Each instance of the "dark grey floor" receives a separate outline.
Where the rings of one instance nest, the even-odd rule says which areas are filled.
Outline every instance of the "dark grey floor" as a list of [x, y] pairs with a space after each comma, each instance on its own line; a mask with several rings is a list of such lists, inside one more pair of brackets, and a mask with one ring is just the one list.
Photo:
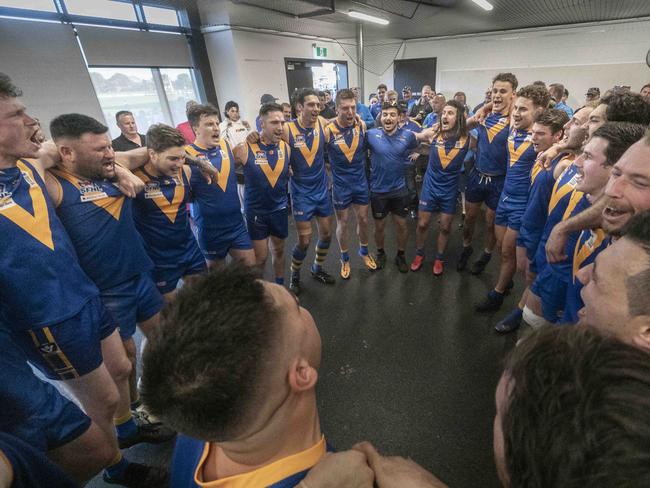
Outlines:
[[[501, 312], [492, 316], [474, 314], [472, 304], [482, 299], [495, 280], [498, 267], [498, 255], [481, 277], [454, 271], [461, 242], [457, 217], [450, 243], [445, 274], [441, 277], [432, 276], [430, 259], [419, 273], [400, 274], [392, 262], [395, 246], [390, 223], [386, 247], [389, 257], [387, 268], [374, 274], [366, 271], [356, 254], [356, 246], [352, 250], [352, 275], [349, 281], [337, 280], [336, 285], [329, 287], [316, 282], [303, 270], [304, 291], [299, 299], [313, 315], [323, 337], [323, 359], [318, 388], [319, 407], [323, 429], [328, 440], [336, 449], [343, 450], [361, 440], [370, 440], [384, 453], [410, 457], [432, 471], [453, 488], [498, 488], [492, 453], [492, 426], [494, 414], [494, 392], [504, 357], [514, 345], [516, 336], [497, 336], [492, 329], [494, 321], [515, 305], [520, 289], [508, 297]], [[140, 446], [130, 448], [128, 458], [164, 465], [173, 446]], [[338, 247], [334, 244], [325, 267], [338, 277]], [[415, 223], [410, 221], [410, 241], [407, 251], [407, 262], [414, 256]], [[475, 259], [481, 251], [482, 236], [480, 224], [475, 240]], [[435, 228], [427, 247], [428, 257], [433, 257]], [[292, 248], [295, 238], [292, 233], [288, 241], [288, 249]], [[94, 480], [90, 487], [110, 486]], [[305, 263], [312, 262], [312, 248]]]

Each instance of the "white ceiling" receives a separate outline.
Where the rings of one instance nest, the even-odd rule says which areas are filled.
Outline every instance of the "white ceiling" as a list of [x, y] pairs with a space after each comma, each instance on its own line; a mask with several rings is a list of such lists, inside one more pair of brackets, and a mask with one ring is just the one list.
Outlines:
[[[364, 22], [364, 33], [368, 41], [379, 42], [383, 39], [408, 39], [437, 36], [447, 36], [536, 27], [629, 19], [650, 16], [650, 0], [489, 0], [495, 7], [488, 13], [469, 0], [368, 0], [318, 0], [199, 0], [202, 21], [204, 25], [227, 25], [257, 28], [339, 39], [355, 38], [356, 21], [345, 14], [352, 9], [388, 19], [391, 23], [386, 27]], [[328, 11], [333, 2], [335, 7], [335, 12]]]

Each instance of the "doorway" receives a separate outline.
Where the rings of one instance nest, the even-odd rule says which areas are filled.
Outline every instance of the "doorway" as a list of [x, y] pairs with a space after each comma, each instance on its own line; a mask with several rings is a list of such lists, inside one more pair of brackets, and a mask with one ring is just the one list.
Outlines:
[[406, 86], [411, 86], [413, 97], [419, 97], [421, 94], [420, 90], [423, 85], [430, 85], [433, 90], [435, 90], [436, 72], [436, 66], [437, 58], [421, 58], [401, 60], [395, 60], [394, 65], [394, 86], [397, 91], [401, 93], [402, 88]]
[[302, 88], [312, 88], [320, 91], [328, 89], [331, 90], [333, 99], [335, 97], [338, 90], [349, 87], [348, 83], [348, 66], [346, 61], [330, 61], [307, 59], [297, 59], [285, 58], [285, 66], [287, 78], [287, 83], [288, 93], [290, 100], [295, 91]]

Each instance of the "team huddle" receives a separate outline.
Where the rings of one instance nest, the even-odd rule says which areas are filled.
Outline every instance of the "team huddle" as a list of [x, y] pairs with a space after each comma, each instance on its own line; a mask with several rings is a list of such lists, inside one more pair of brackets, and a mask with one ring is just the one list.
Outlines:
[[[142, 409], [136, 375], [137, 352], [134, 337], [137, 326], [147, 338], [159, 327], [163, 305], [175, 303], [180, 285], [193, 283], [210, 268], [223, 269], [227, 257], [263, 272], [270, 253], [274, 283], [285, 285], [285, 248], [291, 211], [298, 238], [290, 256], [289, 288], [296, 296], [302, 292], [301, 270], [312, 241], [312, 221], [316, 223], [315, 259], [308, 270], [316, 281], [330, 286], [336, 279], [324, 267], [336, 226], [342, 280], [351, 278], [350, 233], [351, 211], [355, 216], [359, 260], [371, 273], [386, 267], [386, 220], [390, 214], [396, 239], [394, 263], [402, 274], [423, 268], [433, 214], [440, 214], [433, 275], [443, 275], [445, 255], [461, 191], [464, 197], [463, 245], [456, 267], [461, 272], [469, 266], [475, 223], [485, 203], [486, 234], [484, 250], [470, 268], [475, 275], [483, 271], [498, 247], [500, 262], [498, 280], [476, 312], [498, 311], [518, 274], [527, 285], [517, 307], [496, 325], [497, 332], [513, 332], [523, 320], [532, 326], [579, 322], [583, 305], [581, 291], [597, 255], [622, 234], [633, 208], [625, 201], [625, 175], [637, 161], [650, 119], [650, 104], [638, 94], [615, 91], [569, 116], [562, 108], [548, 108], [552, 94], [539, 82], [520, 88], [513, 73], [499, 73], [493, 80], [489, 101], [472, 116], [458, 100], [440, 102], [432, 126], [425, 128], [408, 116], [407, 102], [382, 99], [376, 112], [378, 127], [369, 129], [357, 112], [357, 97], [351, 89], [338, 90], [335, 100], [336, 117], [322, 118], [318, 91], [301, 89], [295, 97], [296, 118], [287, 121], [286, 108], [271, 101], [259, 109], [260, 129], [233, 147], [221, 136], [219, 112], [210, 105], [192, 105], [187, 114], [195, 139], [189, 146], [179, 130], [160, 123], [149, 127], [144, 148], [114, 153], [107, 127], [89, 116], [73, 113], [57, 116], [50, 124], [51, 141], [45, 141], [40, 126], [19, 101], [20, 90], [0, 73], [0, 267], [0, 333], [3, 406], [9, 411], [1, 430], [30, 444], [35, 459], [45, 451], [68, 475], [53, 471], [47, 476], [84, 482], [102, 469], [104, 481], [129, 486], [165, 486], [168, 471], [130, 461], [119, 450], [141, 442], [161, 443], [175, 437], [174, 431]], [[407, 264], [408, 220], [414, 194], [407, 180], [409, 165], [421, 154], [428, 158], [418, 199], [415, 257]], [[59, 381], [82, 406], [82, 410], [32, 373], [27, 360], [49, 379]], [[237, 171], [242, 170], [245, 180], [243, 203], [238, 192]], [[370, 214], [373, 218], [375, 253], [370, 250]], [[475, 152], [474, 168], [465, 167], [471, 151]], [[468, 183], [460, 187], [464, 172]]]

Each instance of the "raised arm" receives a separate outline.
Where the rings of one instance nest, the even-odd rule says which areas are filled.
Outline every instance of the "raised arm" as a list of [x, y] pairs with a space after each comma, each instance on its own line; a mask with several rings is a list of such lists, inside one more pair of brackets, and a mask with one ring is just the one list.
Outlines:
[[148, 152], [146, 147], [141, 147], [133, 150], [115, 153], [115, 158], [118, 163], [125, 168], [129, 170], [133, 170], [145, 165], [149, 161], [149, 157]]

